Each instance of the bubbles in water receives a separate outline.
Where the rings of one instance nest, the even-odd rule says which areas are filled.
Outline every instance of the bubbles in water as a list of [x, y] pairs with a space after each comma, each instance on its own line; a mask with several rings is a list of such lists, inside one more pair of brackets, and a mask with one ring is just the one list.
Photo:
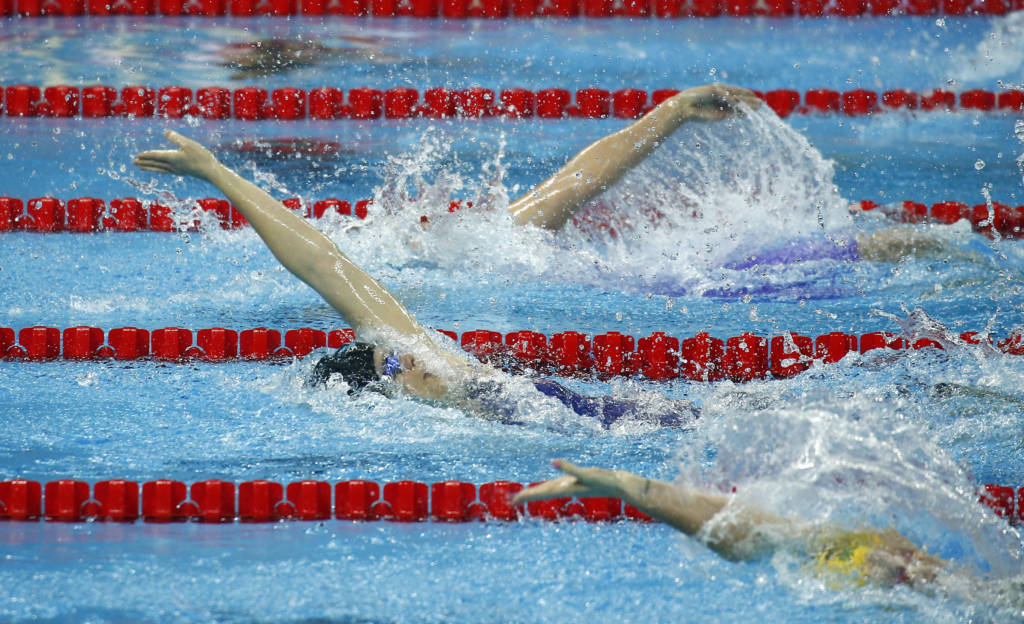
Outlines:
[[986, 164], [983, 160], [979, 159], [974, 163], [974, 168], [979, 171], [983, 170], [985, 168]]

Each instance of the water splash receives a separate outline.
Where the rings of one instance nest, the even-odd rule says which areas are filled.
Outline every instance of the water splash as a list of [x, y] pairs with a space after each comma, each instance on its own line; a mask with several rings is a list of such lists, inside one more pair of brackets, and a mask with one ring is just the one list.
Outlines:
[[[1010, 13], [1002, 17], [991, 18], [992, 27], [971, 52], [958, 51], [951, 55], [949, 63], [949, 75], [958, 82], [966, 84], [987, 83], [995, 79], [1012, 80], [1019, 77], [1024, 64], [1024, 12], [1019, 11]], [[1007, 89], [1021, 88], [1019, 80], [1016, 85], [1011, 82], [1000, 85]]]
[[679, 481], [727, 493], [736, 487], [738, 499], [795, 520], [819, 526], [895, 528], [931, 551], [978, 575], [1005, 577], [1022, 570], [1021, 536], [977, 502], [977, 492], [967, 473], [916, 420], [905, 416], [907, 401], [892, 401], [882, 407], [870, 398], [846, 397], [841, 401], [822, 395], [803, 401], [799, 408], [778, 407], [754, 412], [727, 412], [702, 420], [703, 426], [694, 437], [687, 438], [679, 454]]
[[[531, 279], [565, 279], [592, 284], [631, 282], [634, 288], [658, 292], [708, 291], [728, 282], [739, 287], [765, 287], [764, 282], [807, 281], [807, 271], [776, 271], [768, 278], [748, 269], [753, 265], [807, 261], [812, 275], [823, 268], [813, 262], [824, 258], [831, 267], [849, 243], [851, 219], [833, 181], [833, 165], [798, 134], [766, 110], [722, 123], [684, 125], [649, 158], [600, 197], [581, 210], [575, 223], [558, 234], [514, 225], [507, 215], [508, 191], [504, 184], [504, 138], [499, 139], [493, 156], [475, 176], [459, 173], [448, 129], [430, 129], [413, 152], [390, 158], [384, 180], [375, 194], [376, 213], [355, 245], [386, 248], [390, 266], [424, 264], [470, 274], [493, 274]], [[463, 209], [449, 213], [450, 198], [469, 192]]]

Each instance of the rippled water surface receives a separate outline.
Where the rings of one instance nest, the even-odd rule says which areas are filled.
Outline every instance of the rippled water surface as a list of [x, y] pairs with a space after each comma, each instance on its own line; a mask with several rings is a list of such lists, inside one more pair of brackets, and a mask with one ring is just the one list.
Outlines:
[[[245, 122], [0, 119], [1, 195], [161, 199], [188, 220], [190, 201], [216, 193], [200, 183], [153, 177], [131, 169], [131, 155], [161, 145], [168, 125], [209, 145], [219, 157], [281, 197], [375, 199], [369, 220], [324, 219], [317, 226], [397, 295], [423, 324], [446, 329], [667, 333], [673, 336], [890, 331], [942, 340], [948, 348], [855, 354], [787, 380], [706, 383], [583, 379], [566, 382], [585, 394], [634, 398], [654, 407], [665, 397], [693, 401], [703, 412], [692, 429], [665, 429], [635, 419], [606, 430], [533, 392], [515, 395], [529, 417], [517, 427], [410, 400], [309, 389], [303, 383], [313, 363], [0, 362], [0, 478], [299, 480], [531, 481], [554, 476], [548, 460], [559, 457], [703, 485], [813, 525], [893, 527], [962, 570], [958, 584], [933, 593], [867, 587], [831, 588], [786, 550], [755, 563], [729, 563], [664, 526], [534, 522], [453, 525], [327, 522], [213, 526], [0, 523], [0, 619], [19, 621], [462, 621], [1007, 621], [1024, 619], [1021, 534], [975, 501], [978, 483], [1024, 486], [1024, 358], [958, 340], [961, 331], [987, 331], [1000, 340], [1024, 327], [1021, 241], [981, 237], [967, 225], [899, 224], [878, 211], [851, 214], [847, 205], [860, 199], [1024, 203], [1024, 124], [1011, 114], [933, 113], [778, 118], [762, 110], [728, 122], [683, 127], [645, 163], [581, 213], [581, 223], [554, 234], [513, 226], [503, 208], [588, 143], [625, 125], [621, 120]], [[7, 20], [0, 24], [0, 77], [7, 84], [355, 87], [685, 87], [716, 80], [764, 89], [1017, 88], [1024, 65], [1021, 13], [995, 19], [946, 19], [423, 22], [415, 20]], [[278, 266], [253, 231], [205, 228], [195, 232], [75, 235], [0, 234], [0, 326], [338, 327], [341, 321], [315, 293]], [[253, 42], [285, 41], [302, 61], [252, 67]], [[848, 248], [873, 236], [919, 244], [888, 246], [883, 258], [861, 259]], [[475, 207], [449, 214], [449, 199], [473, 200]]]

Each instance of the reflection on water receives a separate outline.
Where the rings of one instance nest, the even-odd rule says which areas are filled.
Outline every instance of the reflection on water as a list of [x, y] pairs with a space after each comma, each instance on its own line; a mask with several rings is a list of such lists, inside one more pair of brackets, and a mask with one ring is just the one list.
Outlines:
[[334, 40], [348, 45], [344, 47], [335, 47], [318, 41], [298, 38], [294, 40], [272, 39], [227, 44], [217, 54], [223, 58], [219, 64], [231, 70], [230, 80], [236, 81], [256, 79], [271, 75], [284, 75], [296, 69], [325, 65], [354, 64], [392, 64], [402, 62], [402, 57], [384, 53], [375, 39], [356, 37], [341, 37]]

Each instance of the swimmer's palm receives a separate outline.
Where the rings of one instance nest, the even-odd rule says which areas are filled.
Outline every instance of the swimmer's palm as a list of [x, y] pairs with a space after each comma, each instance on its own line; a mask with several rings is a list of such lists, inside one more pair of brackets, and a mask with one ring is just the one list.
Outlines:
[[737, 107], [741, 104], [755, 110], [763, 104], [753, 91], [739, 87], [730, 86], [719, 84], [714, 84], [689, 89], [681, 93], [677, 97], [685, 98], [686, 105], [694, 117], [710, 121], [721, 120], [736, 114], [741, 110]]
[[208, 179], [209, 175], [218, 162], [211, 152], [197, 142], [189, 139], [169, 129], [165, 134], [166, 138], [181, 148], [176, 150], [154, 150], [143, 152], [136, 156], [134, 163], [143, 170], [175, 175], [196, 177], [202, 179]]
[[554, 466], [568, 475], [547, 481], [519, 492], [513, 499], [514, 504], [531, 501], [572, 496], [580, 496], [584, 497], [597, 496], [622, 497], [628, 488], [628, 480], [635, 475], [622, 471], [615, 471], [593, 467], [580, 467], [564, 460], [555, 460]]

